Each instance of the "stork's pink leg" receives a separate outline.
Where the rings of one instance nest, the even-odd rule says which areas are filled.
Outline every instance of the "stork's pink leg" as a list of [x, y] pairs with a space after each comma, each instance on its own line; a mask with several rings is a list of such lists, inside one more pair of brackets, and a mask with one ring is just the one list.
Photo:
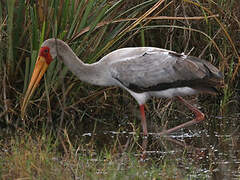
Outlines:
[[148, 135], [147, 126], [145, 113], [144, 109], [144, 105], [140, 105], [141, 118], [141, 122], [143, 130], [143, 135], [144, 135], [142, 143], [142, 148], [143, 152], [141, 156], [141, 160], [144, 160], [146, 157], [146, 150], [148, 142], [148, 137], [147, 137]]
[[141, 118], [141, 122], [143, 130], [143, 135], [146, 136], [148, 135], [147, 126], [145, 113], [144, 109], [144, 105], [140, 105]]
[[185, 100], [182, 97], [178, 96], [176, 97], [182, 102], [191, 110], [192, 110], [196, 117], [196, 118], [192, 120], [177, 126], [173, 128], [167, 130], [160, 133], [159, 134], [159, 135], [168, 134], [169, 134], [183, 128], [185, 128], [198, 123], [204, 120], [205, 119], [205, 115], [199, 110], [197, 108], [190, 104]]

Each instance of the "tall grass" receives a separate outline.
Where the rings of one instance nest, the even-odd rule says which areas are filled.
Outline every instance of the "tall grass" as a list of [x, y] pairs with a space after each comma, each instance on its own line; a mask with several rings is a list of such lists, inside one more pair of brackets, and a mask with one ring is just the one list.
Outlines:
[[[1, 139], [2, 145], [8, 150], [1, 155], [3, 158], [0, 163], [1, 174], [5, 179], [21, 177], [41, 177], [52, 178], [60, 174], [65, 178], [75, 175], [79, 177], [82, 171], [90, 179], [95, 177], [105, 177], [104, 174], [111, 174], [111, 177], [126, 177], [123, 172], [128, 171], [127, 177], [136, 177], [131, 174], [137, 173], [141, 174], [144, 170], [130, 153], [128, 158], [129, 166], [119, 173], [111, 170], [119, 168], [113, 152], [103, 150], [104, 158], [98, 155], [102, 164], [89, 161], [90, 157], [73, 156], [71, 152], [77, 153], [71, 148], [67, 148], [59, 153], [58, 148], [64, 149], [66, 141], [62, 129], [67, 129], [70, 141], [86, 132], [93, 131], [93, 133], [109, 129], [118, 131], [123, 129], [138, 131], [139, 122], [135, 110], [135, 103], [127, 93], [117, 88], [111, 87], [105, 88], [92, 86], [81, 82], [60, 62], [56, 60], [51, 64], [43, 81], [31, 101], [28, 107], [25, 125], [19, 115], [22, 98], [31, 77], [40, 45], [46, 39], [55, 37], [66, 41], [77, 55], [86, 63], [93, 63], [108, 53], [118, 48], [130, 46], [151, 46], [169, 49], [197, 56], [207, 60], [219, 67], [225, 75], [224, 82], [223, 95], [216, 100], [208, 98], [205, 109], [215, 115], [230, 114], [239, 107], [236, 97], [239, 90], [239, 73], [240, 60], [238, 51], [240, 47], [239, 40], [240, 18], [239, 11], [240, 7], [237, 0], [223, 1], [195, 1], [187, 0], [177, 1], [171, 0], [125, 1], [121, 0], [113, 1], [103, 0], [99, 1], [91, 0], [60, 0], [18, 1], [12, 0], [10, 1], [0, 1], [0, 76], [2, 80], [0, 84], [0, 121], [2, 125], [18, 131], [26, 132], [30, 131], [34, 133], [20, 135], [18, 139], [13, 135], [10, 139]], [[177, 113], [171, 109], [174, 105], [163, 100], [155, 99], [148, 103], [148, 114], [153, 115], [152, 121], [159, 125], [159, 119], [166, 119], [164, 115], [168, 115], [169, 119], [174, 118]], [[153, 174], [159, 174], [158, 167], [153, 165], [148, 171]], [[162, 171], [176, 168], [172, 163], [164, 170], [164, 163], [160, 165]], [[137, 168], [130, 169], [131, 161], [134, 161]], [[166, 112], [159, 113], [159, 108], [167, 109]], [[97, 170], [102, 170], [102, 175], [97, 174]], [[146, 177], [154, 178], [158, 176], [150, 175]], [[77, 144], [73, 143], [73, 147], [78, 149]], [[83, 145], [81, 153], [87, 147]], [[109, 159], [104, 159], [105, 155], [109, 155]], [[33, 149], [32, 155], [28, 149]], [[44, 135], [53, 132], [50, 136]], [[214, 107], [209, 105], [214, 102]], [[88, 167], [83, 165], [89, 163]], [[160, 114], [159, 118], [155, 114]], [[34, 140], [33, 135], [37, 136]], [[61, 160], [55, 159], [61, 157]]]
[[[213, 3], [212, 1], [205, 3], [194, 1], [157, 1], [151, 0], [143, 2], [139, 1], [131, 4], [121, 0], [113, 2], [88, 0], [88, 1], [73, 0], [51, 1], [41, 0], [36, 3], [28, 1], [13, 1], [1, 2], [0, 6], [1, 50], [1, 76], [3, 80], [5, 67], [8, 78], [2, 84], [3, 88], [2, 111], [7, 111], [13, 123], [20, 120], [18, 116], [22, 95], [25, 91], [33, 70], [39, 47], [44, 40], [51, 37], [55, 37], [65, 40], [73, 49], [76, 54], [85, 62], [93, 63], [107, 53], [122, 46], [151, 46], [162, 47], [175, 50], [179, 52], [183, 51], [188, 52], [193, 48], [191, 54], [196, 56], [200, 55], [204, 58], [219, 66], [226, 75], [225, 78], [226, 86], [224, 91], [224, 97], [222, 103], [222, 112], [227, 112], [227, 104], [235, 94], [233, 90], [238, 84], [237, 74], [239, 65], [237, 48], [239, 48], [238, 39], [235, 32], [239, 27], [239, 23], [237, 13], [237, 6], [235, 1]], [[73, 108], [74, 112], [80, 106], [82, 110], [76, 112], [79, 116], [88, 105], [81, 105], [82, 101], [79, 97], [88, 97], [89, 91], [98, 92], [98, 88], [93, 87], [85, 84], [81, 86], [74, 76], [58, 61], [54, 61], [50, 67], [44, 80], [34, 97], [40, 97], [31, 102], [29, 119], [37, 119], [41, 117], [47, 117], [51, 120], [53, 116], [58, 122], [59, 116], [63, 111], [67, 117], [70, 113], [64, 110]], [[113, 96], [113, 99], [108, 98], [102, 99], [98, 97], [105, 93], [109, 98], [111, 94], [119, 94], [120, 90], [114, 88], [114, 90], [99, 91], [102, 92], [94, 97], [98, 98], [99, 105], [91, 107], [97, 111], [102, 107], [106, 108], [111, 101], [117, 102], [116, 106], [117, 108], [120, 102], [118, 96]], [[64, 102], [62, 97], [72, 97]], [[8, 98], [12, 103], [6, 103]], [[90, 94], [90, 101], [94, 99]], [[61, 84], [64, 79], [64, 86]], [[48, 114], [44, 116], [40, 114]], [[5, 52], [4, 47], [7, 48]]]

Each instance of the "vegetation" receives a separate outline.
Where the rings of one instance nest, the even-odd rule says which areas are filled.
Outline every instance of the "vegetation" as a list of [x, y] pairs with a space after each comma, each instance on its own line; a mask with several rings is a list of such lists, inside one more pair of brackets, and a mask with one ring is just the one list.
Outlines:
[[[141, 150], [139, 133], [141, 129], [139, 125], [138, 112], [135, 101], [123, 90], [113, 87], [97, 87], [81, 82], [60, 62], [56, 60], [50, 66], [45, 77], [28, 106], [26, 118], [22, 120], [20, 116], [20, 110], [22, 99], [32, 73], [41, 43], [46, 39], [53, 37], [61, 39], [67, 42], [78, 56], [85, 62], [90, 63], [97, 61], [106, 54], [118, 48], [130, 46], [152, 46], [164, 48], [200, 57], [209, 61], [219, 67], [224, 74], [225, 85], [222, 90], [222, 95], [217, 97], [199, 96], [201, 106], [211, 120], [202, 124], [210, 132], [225, 133], [233, 135], [239, 125], [235, 114], [239, 113], [239, 71], [240, 61], [239, 52], [240, 6], [237, 0], [202, 1], [184, 0], [179, 1], [171, 0], [126, 1], [122, 0], [113, 1], [103, 0], [56, 0], [52, 1], [42, 0], [34, 1], [12, 0], [0, 0], [0, 76], [2, 80], [0, 84], [0, 124], [1, 128], [0, 149], [0, 176], [4, 179], [28, 178], [33, 179], [139, 179], [149, 178], [156, 179], [160, 176], [167, 179], [175, 178], [180, 179], [196, 174], [200, 166], [208, 170], [208, 174], [200, 173], [198, 179], [214, 174], [216, 163], [210, 149], [208, 156], [213, 158], [207, 164], [195, 163], [196, 159], [189, 160], [189, 148], [181, 148], [181, 152], [174, 154], [161, 155], [155, 158], [151, 156], [146, 162], [138, 161]], [[177, 106], [177, 102], [161, 99], [152, 99], [147, 105], [150, 131], [156, 132], [168, 122], [168, 127], [178, 122], [174, 119], [185, 119], [191, 116], [188, 111]], [[154, 138], [148, 148], [163, 150], [167, 152], [179, 146], [173, 145], [166, 145], [167, 141], [162, 139], [156, 146]], [[237, 142], [231, 137], [218, 137], [219, 147], [227, 142]], [[116, 135], [111, 132], [126, 132], [133, 131], [135, 135]], [[200, 138], [190, 145], [200, 147]], [[193, 156], [199, 157], [202, 153], [190, 151]], [[182, 168], [190, 162], [191, 169]], [[232, 116], [230, 120], [226, 122], [226, 116]], [[122, 145], [127, 142], [127, 146]]]

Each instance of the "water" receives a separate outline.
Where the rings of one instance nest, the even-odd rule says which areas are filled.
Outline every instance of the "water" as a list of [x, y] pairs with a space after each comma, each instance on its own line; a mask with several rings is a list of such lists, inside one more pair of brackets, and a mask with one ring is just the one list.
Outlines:
[[[154, 160], [157, 162], [169, 158], [169, 159], [174, 158], [177, 167], [183, 170], [184, 173], [188, 179], [240, 179], [240, 133], [238, 123], [238, 115], [236, 119], [224, 117], [217, 117], [206, 120], [204, 125], [195, 125], [188, 129], [181, 130], [176, 133], [162, 137], [160, 137], [155, 133], [151, 131], [148, 138], [148, 143], [146, 151], [146, 161], [150, 160]], [[129, 142], [131, 142], [127, 145], [138, 142], [141, 145], [141, 135], [133, 131], [124, 131], [118, 132], [110, 130], [106, 130], [104, 131], [99, 131], [93, 134], [89, 132], [81, 135], [84, 137], [95, 138], [100, 141], [103, 140], [100, 144], [106, 144], [106, 141], [110, 145], [118, 139], [123, 146]], [[135, 156], [140, 157], [142, 152], [140, 150], [135, 152]], [[218, 128], [214, 125], [218, 120]], [[131, 148], [125, 148], [126, 151]]]

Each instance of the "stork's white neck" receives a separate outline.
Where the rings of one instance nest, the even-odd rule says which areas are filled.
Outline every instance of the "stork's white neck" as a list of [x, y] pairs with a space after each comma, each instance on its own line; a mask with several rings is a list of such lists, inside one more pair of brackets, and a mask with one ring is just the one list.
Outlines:
[[81, 80], [88, 83], [96, 85], [105, 86], [112, 85], [109, 81], [107, 77], [106, 78], [106, 74], [107, 72], [102, 68], [106, 68], [100, 63], [86, 64], [81, 61], [75, 54], [69, 46], [64, 42], [60, 40], [56, 40], [57, 42], [56, 53], [57, 55], [64, 63], [70, 70], [73, 73]]

